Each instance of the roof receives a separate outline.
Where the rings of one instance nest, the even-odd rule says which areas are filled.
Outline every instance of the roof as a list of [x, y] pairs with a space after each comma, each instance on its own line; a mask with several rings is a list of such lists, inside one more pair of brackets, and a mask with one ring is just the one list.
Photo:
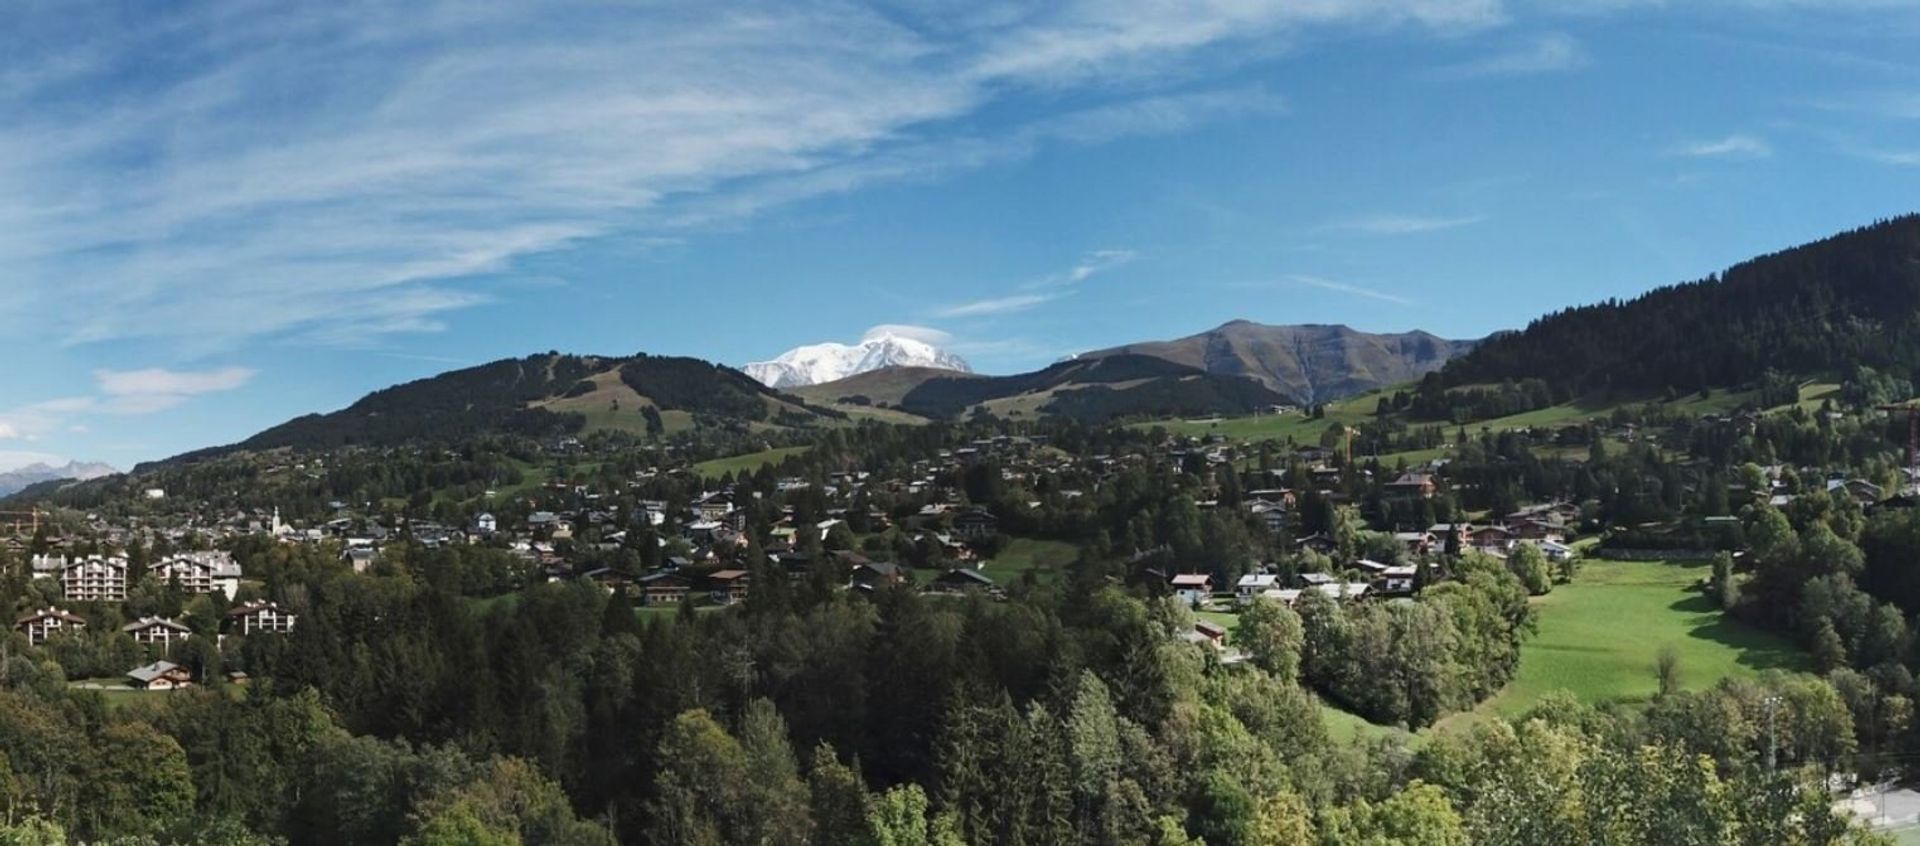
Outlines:
[[1195, 630], [1211, 638], [1219, 638], [1223, 637], [1227, 634], [1227, 630], [1224, 626], [1205, 620], [1200, 620], [1195, 622], [1194, 626]]
[[1242, 576], [1237, 583], [1237, 587], [1244, 588], [1266, 588], [1275, 585], [1278, 581], [1278, 576], [1270, 574], [1248, 574]]
[[66, 622], [84, 625], [86, 621], [82, 618], [70, 612], [51, 607], [30, 612], [16, 621], [16, 626], [47, 618], [57, 618]]
[[175, 670], [181, 669], [178, 665], [162, 660], [146, 666], [140, 667], [130, 671], [126, 675], [140, 682], [150, 682]]
[[1179, 574], [1172, 577], [1171, 583], [1176, 586], [1193, 586], [1210, 585], [1212, 581], [1211, 576], [1206, 574]]
[[123, 632], [133, 632], [156, 627], [166, 628], [174, 631], [185, 632], [191, 631], [185, 626], [170, 619], [155, 617], [145, 617], [121, 627]]
[[730, 581], [740, 579], [748, 576], [750, 574], [745, 570], [721, 570], [711, 574], [709, 578], [718, 581]]
[[969, 581], [984, 586], [991, 586], [995, 583], [984, 574], [974, 570], [961, 568], [954, 568], [937, 577], [936, 581], [948, 581], [959, 579]]

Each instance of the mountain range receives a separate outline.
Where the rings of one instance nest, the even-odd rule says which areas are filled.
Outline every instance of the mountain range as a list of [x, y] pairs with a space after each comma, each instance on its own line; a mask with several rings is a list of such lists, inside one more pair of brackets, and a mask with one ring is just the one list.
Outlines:
[[1238, 319], [1203, 333], [1175, 340], [1135, 343], [1083, 354], [1078, 358], [1091, 359], [1122, 355], [1144, 355], [1194, 367], [1210, 373], [1252, 377], [1275, 391], [1309, 404], [1324, 403], [1420, 378], [1475, 347], [1477, 341], [1448, 340], [1420, 331], [1397, 334], [1370, 334], [1341, 325], [1266, 325]]
[[769, 387], [779, 389], [801, 387], [831, 382], [889, 367], [910, 367], [970, 373], [972, 369], [964, 359], [923, 340], [886, 330], [871, 333], [855, 346], [831, 342], [797, 347], [770, 361], [750, 363], [742, 369], [749, 376]]
[[114, 474], [120, 471], [104, 463], [71, 461], [64, 465], [56, 467], [45, 463], [35, 463], [9, 471], [0, 473], [0, 497], [7, 496], [34, 485], [52, 481], [65, 480], [84, 481]]

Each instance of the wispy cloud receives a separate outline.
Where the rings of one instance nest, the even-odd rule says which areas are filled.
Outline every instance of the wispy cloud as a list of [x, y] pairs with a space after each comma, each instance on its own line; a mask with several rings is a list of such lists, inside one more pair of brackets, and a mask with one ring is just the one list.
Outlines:
[[1743, 158], [1750, 159], [1767, 158], [1773, 156], [1773, 148], [1764, 138], [1743, 134], [1733, 134], [1720, 139], [1702, 140], [1683, 143], [1669, 150], [1671, 155], [1696, 158]]
[[1475, 225], [1486, 220], [1485, 215], [1455, 216], [1451, 217], [1396, 214], [1379, 214], [1328, 223], [1317, 229], [1323, 232], [1348, 232], [1375, 235], [1408, 235], [1441, 231]]
[[1412, 299], [1366, 287], [1310, 275], [1290, 275], [1285, 279], [1296, 284], [1355, 296], [1367, 299], [1404, 306], [1416, 305]]
[[62, 429], [73, 431], [76, 425], [70, 421], [90, 415], [145, 415], [173, 408], [194, 397], [238, 389], [250, 381], [257, 372], [249, 368], [230, 367], [203, 371], [180, 371], [158, 368], [125, 371], [97, 370], [94, 374], [97, 385], [97, 394], [67, 397], [34, 403], [0, 413], [0, 440], [36, 440]]
[[1062, 297], [1066, 293], [1032, 293], [982, 299], [947, 306], [934, 312], [935, 316], [948, 319], [1001, 315], [1025, 311]]
[[1859, 153], [1866, 159], [1884, 164], [1905, 167], [1920, 166], [1920, 150], [1870, 150]]
[[[563, 1], [535, 6], [423, 2], [322, 5], [292, 11], [270, 4], [25, 7], [0, 38], [0, 269], [15, 293], [0, 309], [0, 328], [41, 333], [65, 345], [159, 337], [204, 356], [262, 337], [362, 346], [386, 336], [443, 330], [447, 315], [491, 300], [473, 280], [514, 273], [524, 259], [609, 236], [664, 238], [810, 196], [1001, 162], [1052, 144], [1087, 144], [1125, 135], [1173, 132], [1236, 113], [1285, 108], [1261, 91], [1166, 91], [1176, 72], [1143, 84], [1141, 72], [1176, 70], [1199, 50], [1234, 43], [1251, 53], [1306, 28], [1403, 26], [1453, 32], [1502, 20], [1498, 0], [1381, 0], [1026, 3], [992, 14], [942, 3], [884, 12], [858, 4], [799, 5], [755, 0], [704, 11]], [[964, 119], [1032, 87], [1072, 88], [1077, 100], [1106, 103], [972, 136]], [[49, 326], [31, 314], [85, 315]]]
[[1007, 314], [1026, 311], [1073, 294], [1078, 286], [1092, 278], [1134, 262], [1138, 255], [1134, 250], [1109, 248], [1091, 251], [1069, 268], [1033, 280], [1020, 287], [1025, 293], [988, 297], [946, 306], [935, 311], [933, 316], [944, 319], [965, 318]]
[[1446, 80], [1462, 80], [1492, 77], [1518, 76], [1571, 71], [1586, 67], [1591, 60], [1584, 46], [1573, 36], [1563, 33], [1547, 33], [1502, 52], [1482, 58], [1434, 69], [1429, 74], [1432, 78]]

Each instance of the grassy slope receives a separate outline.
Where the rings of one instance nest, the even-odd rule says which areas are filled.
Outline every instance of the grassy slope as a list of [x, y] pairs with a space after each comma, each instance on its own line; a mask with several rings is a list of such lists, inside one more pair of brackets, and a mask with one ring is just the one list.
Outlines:
[[1654, 667], [1659, 651], [1670, 645], [1678, 652], [1684, 687], [1702, 689], [1727, 676], [1753, 674], [1768, 669], [1804, 670], [1807, 657], [1787, 640], [1725, 618], [1705, 597], [1689, 588], [1708, 572], [1705, 563], [1679, 564], [1587, 561], [1575, 584], [1563, 585], [1536, 601], [1540, 630], [1523, 648], [1522, 662], [1514, 682], [1470, 714], [1456, 715], [1443, 722], [1442, 727], [1465, 725], [1489, 715], [1510, 716], [1524, 712], [1550, 691], [1568, 690], [1586, 702], [1644, 703], [1656, 690]]
[[767, 465], [776, 465], [787, 458], [807, 451], [811, 447], [799, 446], [772, 449], [703, 462], [694, 465], [692, 469], [704, 478], [717, 478], [728, 473], [738, 475], [743, 472], [752, 473]]
[[1007, 585], [1021, 580], [1025, 573], [1034, 572], [1038, 581], [1050, 582], [1076, 558], [1078, 551], [1074, 545], [1065, 542], [1022, 538], [1015, 538], [996, 556], [987, 562], [982, 572], [998, 584]]

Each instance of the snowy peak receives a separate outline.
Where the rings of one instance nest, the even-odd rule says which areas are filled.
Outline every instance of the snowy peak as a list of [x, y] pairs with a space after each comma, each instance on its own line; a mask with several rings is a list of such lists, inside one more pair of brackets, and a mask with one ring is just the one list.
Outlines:
[[63, 466], [55, 467], [45, 463], [36, 463], [5, 472], [0, 472], [0, 496], [8, 496], [37, 483], [63, 479], [83, 481], [114, 474], [117, 470], [107, 464], [72, 461]]
[[773, 360], [748, 364], [743, 370], [747, 375], [774, 389], [802, 387], [835, 381], [859, 374], [890, 367], [921, 367], [972, 373], [970, 366], [960, 357], [923, 340], [890, 332], [871, 333], [858, 344], [825, 343], [798, 347]]

